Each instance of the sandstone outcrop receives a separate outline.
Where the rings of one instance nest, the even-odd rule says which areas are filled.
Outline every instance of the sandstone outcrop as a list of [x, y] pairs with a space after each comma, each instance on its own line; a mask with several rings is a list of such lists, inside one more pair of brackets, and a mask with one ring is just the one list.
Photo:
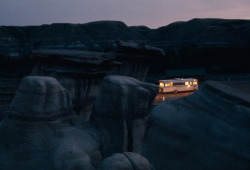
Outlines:
[[110, 53], [90, 52], [86, 51], [66, 50], [50, 50], [41, 50], [33, 51], [33, 56], [38, 62], [37, 66], [33, 70], [30, 75], [50, 76], [56, 78], [64, 88], [66, 88], [70, 93], [73, 104], [73, 107], [76, 113], [81, 116], [83, 120], [88, 121], [91, 113], [92, 108], [92, 104], [96, 98], [98, 94], [103, 77], [112, 70], [116, 66], [120, 64], [114, 61], [115, 57], [114, 55]]
[[102, 144], [101, 149], [104, 154], [104, 157], [107, 157], [117, 152], [131, 152], [140, 153], [145, 132], [148, 114], [150, 110], [155, 97], [158, 92], [158, 86], [152, 84], [141, 82], [134, 78], [130, 77], [113, 75], [105, 77], [102, 83], [101, 91], [96, 100], [93, 107], [93, 111], [91, 117], [91, 121], [96, 127], [100, 131], [102, 138]]
[[133, 169], [138, 170], [150, 170], [151, 168], [149, 163], [147, 159], [138, 154], [130, 152], [125, 152], [123, 153], [117, 153], [103, 160], [102, 164], [99, 166], [98, 170], [129, 170]]
[[102, 156], [99, 147], [100, 145], [96, 131], [87, 124], [83, 126], [83, 123], [79, 121], [79, 119], [73, 115], [72, 105], [69, 92], [60, 85], [54, 78], [48, 77], [41, 77], [31, 76], [23, 79], [19, 88], [12, 102], [7, 116], [0, 124], [0, 152], [0, 169], [4, 170], [11, 169], [92, 169], [96, 169], [102, 160]]
[[[109, 115], [115, 118], [110, 121], [114, 126], [112, 127], [117, 128], [116, 124], [120, 124], [120, 120], [116, 117], [129, 118], [140, 119], [144, 120], [153, 101], [154, 96], [158, 91], [154, 85], [140, 82], [135, 79], [127, 77], [115, 76], [107, 77], [105, 82], [111, 78], [113, 83], [109, 88], [102, 88], [103, 93], [107, 94], [107, 90], [111, 88], [122, 89], [123, 98], [117, 103], [125, 102], [121, 109], [115, 111], [122, 111], [122, 113], [110, 112], [105, 114], [102, 112], [106, 104], [103, 100], [98, 100], [97, 104], [101, 104], [100, 108], [101, 112], [95, 112], [97, 116], [93, 118], [95, 126], [89, 122], [83, 122], [78, 116], [74, 115], [73, 108], [69, 92], [59, 84], [57, 80], [51, 77], [41, 76], [28, 76], [23, 79], [9, 109], [8, 114], [0, 124], [0, 163], [0, 170], [19, 169], [71, 169], [102, 170], [109, 169], [120, 170], [125, 169], [150, 170], [151, 166], [146, 158], [138, 154], [130, 152], [116, 153], [121, 148], [110, 148], [114, 152], [112, 156], [106, 157], [111, 152], [102, 148], [107, 144], [105, 138], [115, 142], [117, 138], [111, 129], [105, 129], [107, 134], [103, 134], [102, 124], [110, 122], [102, 122], [99, 113], [101, 113], [108, 117]], [[137, 140], [141, 144], [145, 128], [145, 121], [142, 126], [133, 126], [131, 127], [133, 140]], [[133, 94], [138, 94], [134, 97], [141, 97], [138, 103], [132, 98]], [[112, 100], [119, 100], [119, 95], [112, 94]], [[134, 150], [142, 147], [137, 145], [132, 145]], [[107, 106], [110, 110], [112, 104], [117, 108], [114, 102]], [[134, 101], [138, 106], [133, 106]], [[130, 100], [132, 103], [126, 105]], [[125, 140], [130, 140], [126, 137]], [[128, 129], [129, 134], [131, 133]]]
[[248, 169], [250, 166], [250, 152], [249, 148], [250, 138], [250, 126], [249, 122], [250, 112], [250, 103], [249, 92], [234, 88], [228, 85], [230, 82], [226, 84], [211, 81], [204, 84], [202, 88], [192, 95], [182, 98], [165, 100], [166, 101], [153, 109], [150, 115], [148, 131], [145, 139], [145, 143], [143, 152], [145, 157], [149, 159], [156, 169], [243, 169]]

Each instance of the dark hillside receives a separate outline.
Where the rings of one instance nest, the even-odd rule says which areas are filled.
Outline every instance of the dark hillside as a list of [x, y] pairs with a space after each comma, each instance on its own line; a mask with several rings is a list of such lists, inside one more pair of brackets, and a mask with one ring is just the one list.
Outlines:
[[69, 49], [91, 51], [112, 51], [116, 49], [115, 40], [131, 41], [137, 43], [143, 43], [162, 48], [167, 54], [165, 58], [152, 61], [153, 65], [161, 70], [168, 68], [200, 67], [204, 67], [209, 70], [219, 67], [219, 69], [226, 70], [250, 71], [246, 63], [249, 63], [250, 54], [249, 50], [250, 44], [250, 20], [237, 20], [215, 19], [193, 19], [186, 22], [177, 22], [155, 29], [151, 29], [144, 26], [133, 26], [129, 27], [121, 21], [99, 21], [82, 24], [57, 24], [21, 27], [5, 26], [0, 26], [0, 55], [8, 59], [1, 58], [2, 63], [10, 58], [17, 58], [28, 57], [32, 50], [45, 49]]

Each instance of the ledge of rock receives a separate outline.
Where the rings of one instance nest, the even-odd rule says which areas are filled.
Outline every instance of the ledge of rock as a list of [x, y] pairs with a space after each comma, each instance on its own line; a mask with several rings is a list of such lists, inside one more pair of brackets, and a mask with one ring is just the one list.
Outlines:
[[120, 64], [118, 62], [114, 61], [115, 57], [114, 55], [109, 53], [91, 52], [86, 51], [66, 50], [51, 50], [46, 49], [42, 50], [33, 51], [33, 56], [38, 60], [38, 64], [32, 71], [31, 75], [50, 76], [55, 78], [59, 81], [61, 85], [69, 91], [72, 99], [74, 111], [84, 119], [82, 120], [88, 121], [91, 113], [92, 108], [92, 104], [96, 98], [98, 94], [103, 77], [112, 70], [116, 66]]
[[134, 55], [138, 56], [136, 58], [142, 57], [143, 58], [149, 57], [150, 58], [157, 56], [162, 56], [166, 55], [164, 51], [160, 48], [159, 48], [145, 44], [146, 43], [139, 43], [129, 42], [118, 40], [116, 43], [118, 47], [118, 54], [121, 53], [120, 55], [122, 56], [133, 57], [133, 55]]
[[225, 83], [213, 82], [206, 82], [200, 90], [193, 94], [183, 98], [167, 100], [153, 109], [150, 115], [148, 132], [147, 133], [143, 153], [152, 162], [156, 169], [248, 169], [250, 166], [250, 152], [249, 148], [250, 138], [250, 126], [249, 122], [250, 114], [250, 103], [249, 92], [243, 91], [242, 88], [234, 88], [230, 86], [230, 82]]
[[118, 47], [117, 51], [113, 52], [116, 56], [116, 60], [122, 63], [120, 66], [115, 68], [110, 74], [113, 75], [121, 75], [126, 76], [133, 77], [141, 81], [144, 81], [149, 69], [149, 67], [152, 62], [155, 58], [164, 56], [165, 54], [163, 50], [162, 49], [147, 45], [143, 43], [140, 44], [131, 42], [127, 42], [118, 40], [116, 43]]
[[42, 66], [44, 71], [48, 71], [49, 72], [53, 71], [61, 73], [73, 73], [77, 74], [96, 75], [100, 75], [98, 74], [104, 75], [108, 73], [109, 71], [113, 69], [113, 67], [118, 65], [121, 64], [117, 62], [116, 63], [114, 54], [109, 53], [93, 52], [88, 51], [66, 50], [57, 50], [45, 49], [41, 50], [34, 50], [32, 53], [32, 57], [34, 57], [44, 64]]

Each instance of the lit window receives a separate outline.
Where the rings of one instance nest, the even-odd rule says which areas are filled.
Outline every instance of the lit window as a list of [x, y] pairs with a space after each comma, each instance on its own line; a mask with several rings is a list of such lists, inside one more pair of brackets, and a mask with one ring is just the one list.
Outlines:
[[165, 86], [170, 86], [170, 83], [166, 83]]
[[164, 83], [160, 83], [160, 85], [158, 86], [163, 87], [164, 85]]
[[185, 85], [189, 85], [189, 82], [185, 82]]
[[196, 83], [198, 82], [193, 82], [194, 85], [198, 84]]

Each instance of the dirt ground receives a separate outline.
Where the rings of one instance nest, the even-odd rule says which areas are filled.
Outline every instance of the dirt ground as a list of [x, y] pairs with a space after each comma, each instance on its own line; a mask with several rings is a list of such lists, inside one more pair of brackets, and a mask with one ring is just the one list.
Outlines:
[[195, 92], [180, 92], [176, 93], [158, 93], [158, 94], [155, 99], [155, 101], [153, 105], [159, 105], [159, 104], [167, 99], [172, 98], [178, 98], [187, 96], [194, 93]]
[[250, 98], [250, 81], [232, 81], [228, 82], [229, 81], [225, 82], [222, 82], [230, 86], [230, 87], [237, 88], [235, 89], [240, 90], [246, 93], [247, 96], [248, 94]]

